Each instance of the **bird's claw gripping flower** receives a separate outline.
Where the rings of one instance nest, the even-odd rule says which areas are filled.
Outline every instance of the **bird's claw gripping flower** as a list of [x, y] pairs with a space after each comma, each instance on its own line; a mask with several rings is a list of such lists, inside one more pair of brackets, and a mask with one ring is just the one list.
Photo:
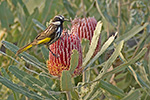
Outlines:
[[51, 45], [50, 44], [50, 48], [52, 51], [53, 52], [59, 56], [60, 57], [55, 57], [51, 54], [53, 53], [49, 53], [49, 59], [47, 63], [48, 63], [48, 68], [51, 75], [52, 73], [52, 75], [60, 77], [63, 70], [69, 70], [70, 62], [71, 58], [72, 50], [75, 49], [77, 50], [79, 54], [78, 65], [75, 70], [73, 75], [71, 76], [76, 76], [81, 74], [82, 70], [82, 56], [81, 43], [79, 37], [75, 34], [68, 34], [68, 32], [63, 32], [63, 35], [62, 33], [61, 39], [60, 39]]

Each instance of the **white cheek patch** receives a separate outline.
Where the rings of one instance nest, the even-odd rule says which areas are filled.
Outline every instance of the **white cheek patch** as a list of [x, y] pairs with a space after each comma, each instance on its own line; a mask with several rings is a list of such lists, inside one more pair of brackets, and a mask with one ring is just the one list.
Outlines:
[[52, 22], [52, 24], [56, 25], [60, 25], [62, 23], [59, 21], [55, 21], [57, 22]]

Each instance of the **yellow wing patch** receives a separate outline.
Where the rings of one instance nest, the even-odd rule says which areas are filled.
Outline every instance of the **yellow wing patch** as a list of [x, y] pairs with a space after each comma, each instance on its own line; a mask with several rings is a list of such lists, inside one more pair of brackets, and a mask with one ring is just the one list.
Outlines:
[[48, 37], [39, 41], [38, 42], [37, 44], [45, 43], [49, 42], [51, 38]]

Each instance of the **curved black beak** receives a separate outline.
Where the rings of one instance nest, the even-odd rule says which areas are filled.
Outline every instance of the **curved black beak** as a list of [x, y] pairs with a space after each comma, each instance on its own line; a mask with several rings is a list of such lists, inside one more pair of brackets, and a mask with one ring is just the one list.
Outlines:
[[70, 20], [65, 18], [64, 17], [64, 21], [66, 21], [70, 22]]

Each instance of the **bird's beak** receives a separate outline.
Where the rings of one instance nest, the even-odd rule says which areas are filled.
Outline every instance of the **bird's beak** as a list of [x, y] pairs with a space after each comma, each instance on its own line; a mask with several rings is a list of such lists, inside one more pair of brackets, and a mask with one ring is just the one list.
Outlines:
[[66, 21], [70, 22], [70, 20], [65, 18], [64, 21]]

